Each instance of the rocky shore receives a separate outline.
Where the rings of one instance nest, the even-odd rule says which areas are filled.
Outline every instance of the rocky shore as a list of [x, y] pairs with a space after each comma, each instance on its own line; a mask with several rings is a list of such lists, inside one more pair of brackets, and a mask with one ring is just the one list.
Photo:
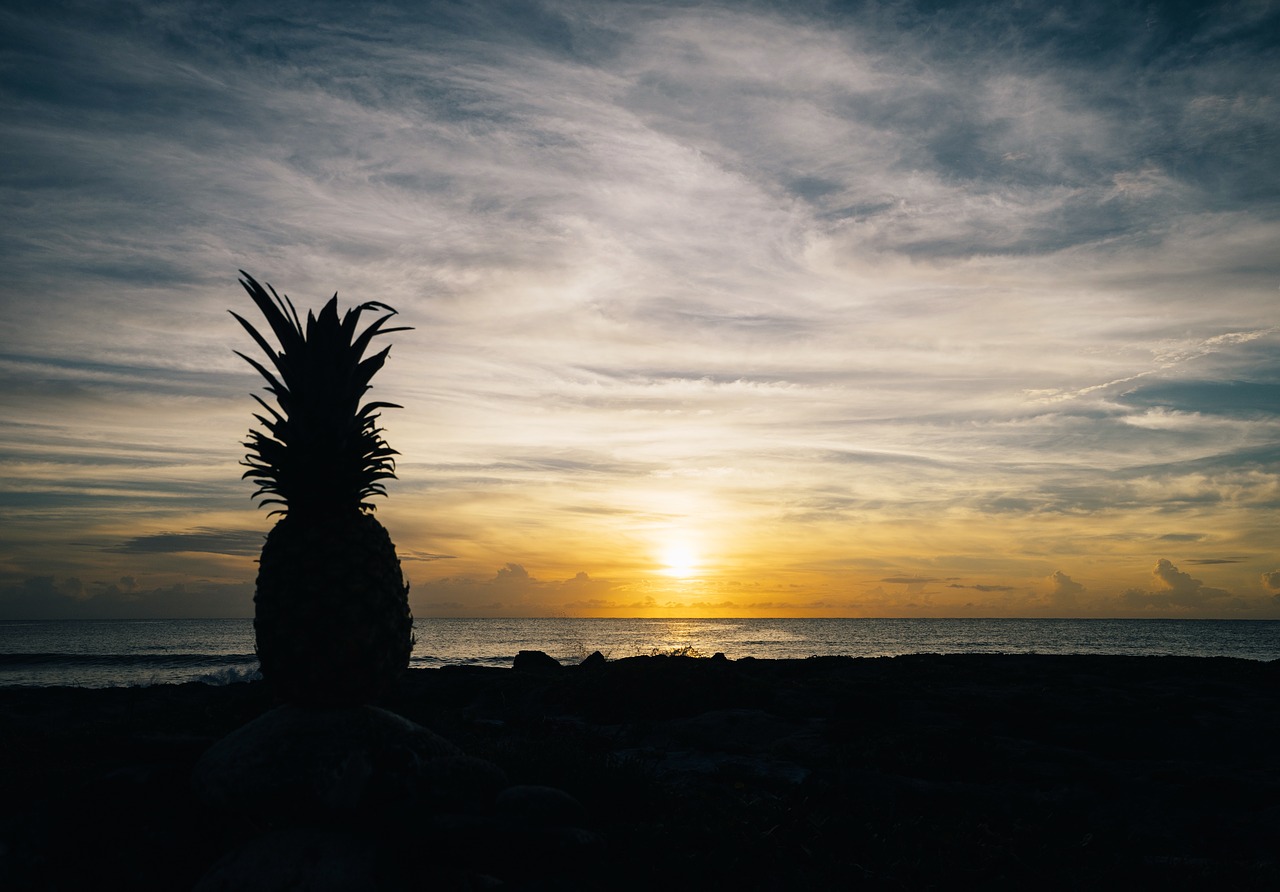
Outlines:
[[[1280, 663], [1186, 658], [1009, 655], [922, 655], [880, 659], [741, 660], [641, 657], [566, 666], [527, 653], [512, 670], [456, 667], [409, 672], [396, 694], [356, 723], [377, 745], [336, 744], [294, 780], [288, 770], [306, 759], [278, 726], [301, 727], [277, 711], [258, 684], [107, 689], [0, 689], [0, 889], [366, 888], [387, 889], [807, 889], [955, 887], [1064, 888], [1131, 883], [1150, 888], [1280, 888]], [[305, 740], [337, 740], [332, 722], [349, 727], [355, 719], [307, 717]], [[258, 719], [256, 739], [226, 737]], [[246, 774], [256, 747], [272, 760]]]

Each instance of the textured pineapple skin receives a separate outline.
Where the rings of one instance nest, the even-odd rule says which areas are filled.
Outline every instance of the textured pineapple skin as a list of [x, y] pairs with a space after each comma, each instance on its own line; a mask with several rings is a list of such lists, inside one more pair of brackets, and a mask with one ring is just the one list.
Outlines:
[[371, 702], [386, 692], [408, 665], [413, 644], [412, 617], [398, 557], [387, 531], [371, 514], [353, 513], [338, 517], [306, 518], [287, 514], [268, 534], [260, 559], [255, 598], [255, 637], [263, 678], [279, 701], [317, 706], [345, 706]]

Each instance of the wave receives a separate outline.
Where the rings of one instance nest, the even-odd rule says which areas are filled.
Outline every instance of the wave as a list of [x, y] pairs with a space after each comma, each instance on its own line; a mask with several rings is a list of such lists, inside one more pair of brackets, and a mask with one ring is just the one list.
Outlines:
[[195, 680], [201, 683], [212, 686], [223, 686], [260, 680], [262, 678], [260, 670], [256, 663], [252, 665], [236, 666], [230, 666], [202, 674]]
[[45, 666], [125, 666], [130, 665], [169, 668], [212, 666], [230, 666], [258, 661], [256, 654], [109, 654], [84, 653], [0, 653], [0, 667]]

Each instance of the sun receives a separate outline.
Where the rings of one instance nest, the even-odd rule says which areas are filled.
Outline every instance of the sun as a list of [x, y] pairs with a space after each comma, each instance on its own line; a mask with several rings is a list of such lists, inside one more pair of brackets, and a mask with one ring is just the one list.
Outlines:
[[665, 575], [677, 578], [687, 578], [694, 575], [697, 571], [700, 563], [698, 557], [691, 547], [682, 543], [672, 543], [663, 548], [660, 555], [661, 568], [659, 572]]

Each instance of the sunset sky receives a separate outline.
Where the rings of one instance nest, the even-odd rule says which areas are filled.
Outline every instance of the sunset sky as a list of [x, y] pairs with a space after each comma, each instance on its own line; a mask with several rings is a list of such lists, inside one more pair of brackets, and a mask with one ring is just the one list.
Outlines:
[[5, 278], [0, 314], [0, 617], [251, 616], [255, 559], [270, 521], [239, 476], [259, 378], [232, 350], [256, 350], [227, 309], [260, 319], [236, 281], [241, 268], [307, 306], [379, 300], [398, 308], [404, 325], [371, 397], [404, 404], [383, 417], [400, 472], [377, 511], [400, 550], [415, 616], [1280, 616], [1280, 7], [1274, 4], [690, 2], [72, 3], [44, 0], [0, 9], [0, 250]]

